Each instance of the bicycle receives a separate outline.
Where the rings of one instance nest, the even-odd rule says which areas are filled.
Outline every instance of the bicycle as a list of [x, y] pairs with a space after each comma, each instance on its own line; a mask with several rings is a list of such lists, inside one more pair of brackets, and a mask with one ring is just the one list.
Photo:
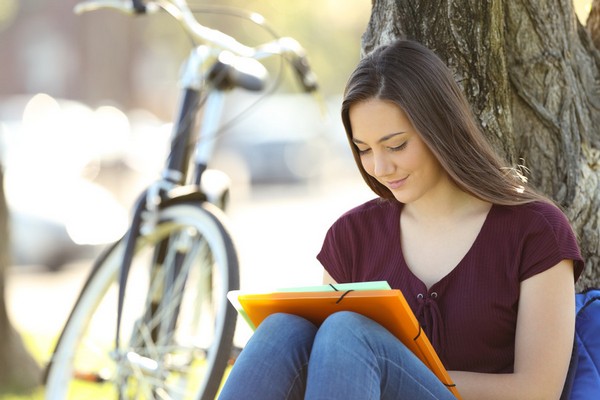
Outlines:
[[[165, 11], [176, 19], [195, 44], [184, 62], [180, 79], [182, 91], [170, 143], [170, 150], [160, 177], [142, 192], [133, 206], [131, 224], [126, 234], [98, 257], [64, 326], [46, 370], [45, 382], [47, 399], [88, 398], [92, 395], [74, 391], [86, 383], [103, 388], [101, 398], [138, 399], [213, 399], [218, 391], [229, 360], [238, 313], [227, 301], [227, 292], [239, 288], [238, 259], [233, 239], [228, 231], [225, 210], [230, 189], [226, 180], [212, 186], [209, 181], [209, 162], [214, 150], [225, 93], [235, 88], [264, 92], [268, 74], [266, 67], [258, 60], [277, 55], [288, 61], [300, 79], [304, 91], [315, 92], [318, 84], [309, 66], [303, 48], [293, 39], [279, 37], [270, 42], [254, 47], [245, 46], [229, 35], [198, 23], [185, 0], [126, 1], [93, 0], [77, 4], [75, 11], [79, 13], [107, 8], [131, 14]], [[112, 323], [115, 337], [107, 339], [104, 333]], [[196, 135], [195, 120], [201, 109], [203, 117]]]

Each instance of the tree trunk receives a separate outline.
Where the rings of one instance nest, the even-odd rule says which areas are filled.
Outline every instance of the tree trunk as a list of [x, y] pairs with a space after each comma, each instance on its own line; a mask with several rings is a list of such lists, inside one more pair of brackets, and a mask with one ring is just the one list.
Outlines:
[[[363, 54], [368, 53], [378, 45], [402, 37], [417, 40], [434, 50], [452, 69], [470, 101], [484, 131], [494, 146], [510, 163], [525, 166], [531, 183], [561, 205], [576, 231], [587, 268], [578, 283], [578, 289], [590, 286], [600, 286], [600, 109], [600, 54], [593, 44], [590, 34], [577, 20], [571, 0], [550, 0], [546, 2], [519, 0], [447, 0], [435, 2], [408, 0], [373, 0], [371, 19], [362, 39]], [[594, 0], [594, 7], [600, 7], [600, 1]]]
[[18, 332], [12, 326], [9, 319], [5, 299], [5, 273], [9, 260], [9, 248], [8, 213], [5, 199], [3, 183], [3, 172], [0, 165], [0, 394], [13, 392], [18, 393], [31, 391], [41, 384], [41, 368], [27, 351]]

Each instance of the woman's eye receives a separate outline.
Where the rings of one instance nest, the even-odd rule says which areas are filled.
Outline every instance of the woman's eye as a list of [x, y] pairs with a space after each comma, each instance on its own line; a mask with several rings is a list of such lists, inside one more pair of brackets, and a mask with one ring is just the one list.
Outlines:
[[404, 149], [407, 145], [408, 142], [405, 142], [400, 145], [395, 147], [390, 147], [390, 150], [393, 151], [400, 151]]
[[357, 151], [359, 155], [363, 155], [368, 153], [371, 150], [369, 149], [361, 149], [357, 148]]

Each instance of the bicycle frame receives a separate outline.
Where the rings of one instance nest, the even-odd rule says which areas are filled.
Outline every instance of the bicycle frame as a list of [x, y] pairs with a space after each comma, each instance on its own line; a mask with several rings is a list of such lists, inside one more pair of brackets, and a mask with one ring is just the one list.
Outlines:
[[[126, 246], [119, 281], [119, 291], [115, 340], [116, 354], [120, 346], [119, 337], [124, 297], [135, 244], [144, 224], [152, 224], [152, 220], [143, 217], [150, 211], [149, 215], [163, 204], [166, 199], [171, 202], [177, 199], [184, 200], [207, 201], [208, 197], [201, 185], [202, 179], [215, 148], [225, 92], [239, 86], [251, 90], [262, 90], [265, 75], [263, 70], [257, 69], [256, 75], [240, 70], [232, 63], [224, 63], [218, 56], [205, 68], [206, 62], [211, 59], [209, 50], [204, 46], [197, 46], [190, 54], [185, 62], [180, 82], [182, 89], [179, 109], [172, 132], [169, 154], [160, 178], [143, 191], [134, 206], [131, 226], [126, 238]], [[194, 138], [194, 130], [197, 114], [204, 105], [204, 116], [198, 136]], [[173, 193], [177, 189], [184, 186], [188, 187], [184, 195]], [[160, 254], [156, 254], [157, 260], [156, 265], [161, 265]]]

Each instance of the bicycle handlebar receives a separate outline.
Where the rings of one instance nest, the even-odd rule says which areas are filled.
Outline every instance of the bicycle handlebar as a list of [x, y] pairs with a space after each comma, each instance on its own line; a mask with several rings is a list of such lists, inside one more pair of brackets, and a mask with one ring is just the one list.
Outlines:
[[253, 47], [247, 46], [221, 31], [209, 28], [198, 22], [184, 0], [151, 0], [144, 4], [141, 0], [126, 1], [122, 0], [91, 0], [79, 3], [75, 6], [74, 13], [79, 14], [100, 9], [112, 9], [129, 15], [158, 12], [161, 8], [178, 21], [184, 30], [197, 41], [208, 44], [221, 50], [227, 50], [239, 56], [248, 58], [259, 59], [275, 55], [280, 55], [290, 63], [297, 75], [303, 87], [306, 92], [314, 92], [319, 88], [316, 77], [309, 65], [304, 49], [296, 40], [290, 37], [283, 37], [267, 43]]

